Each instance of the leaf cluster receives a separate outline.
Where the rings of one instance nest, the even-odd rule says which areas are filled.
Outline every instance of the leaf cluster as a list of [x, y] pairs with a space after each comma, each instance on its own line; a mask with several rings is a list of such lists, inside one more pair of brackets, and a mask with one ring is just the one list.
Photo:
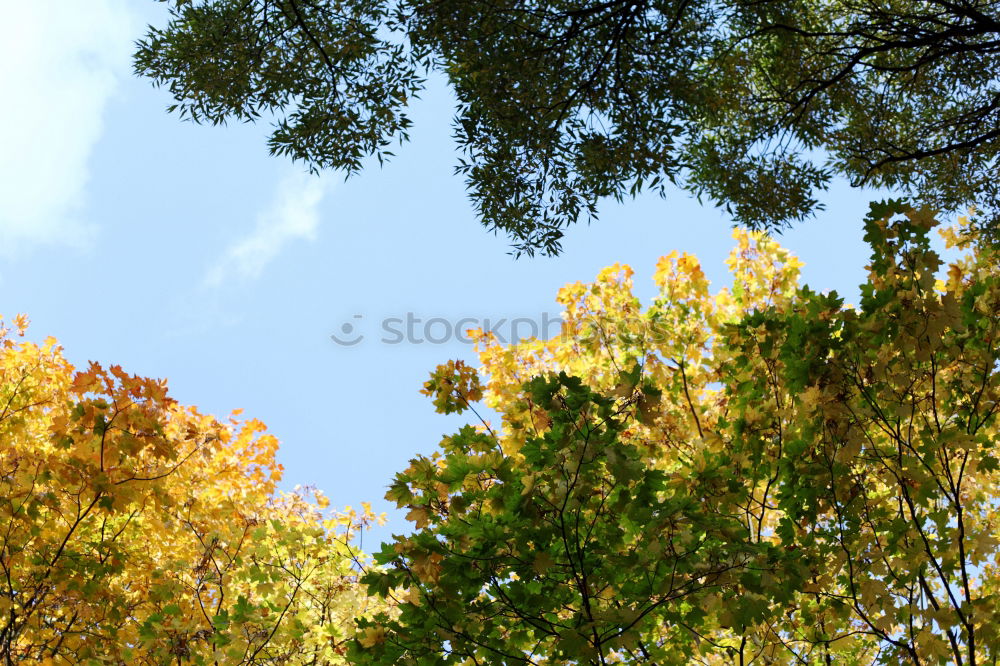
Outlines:
[[[275, 462], [276, 441], [257, 420], [222, 422], [170, 400], [164, 383], [93, 364], [81, 372], [66, 361], [53, 338], [40, 345], [15, 339], [0, 325], [0, 578], [0, 661], [21, 664], [338, 664], [354, 631], [354, 618], [366, 612], [368, 601], [357, 580], [363, 556], [350, 545], [356, 530], [376, 517], [366, 512], [330, 513], [324, 495], [306, 488], [279, 494], [280, 466]], [[15, 321], [22, 335], [27, 321], [20, 317]]]
[[[797, 663], [992, 663], [1000, 650], [995, 618], [1000, 606], [1000, 465], [998, 458], [1000, 275], [994, 250], [975, 241], [975, 220], [942, 234], [966, 253], [941, 272], [942, 259], [929, 247], [928, 232], [937, 224], [933, 211], [890, 200], [873, 206], [865, 227], [873, 258], [858, 308], [798, 284], [798, 261], [765, 235], [740, 231], [729, 262], [734, 284], [713, 294], [695, 258], [673, 254], [661, 260], [655, 276], [661, 295], [644, 311], [631, 294], [631, 270], [618, 264], [602, 272], [593, 285], [569, 285], [558, 297], [566, 309], [563, 335], [504, 348], [484, 333], [479, 340], [484, 381], [451, 384], [456, 392], [475, 390], [501, 417], [500, 425], [467, 426], [397, 475], [386, 497], [409, 510], [417, 531], [386, 546], [378, 558], [385, 568], [364, 577], [370, 592], [398, 602], [398, 611], [363, 619], [350, 657], [358, 663]], [[432, 384], [455, 373], [448, 363], [432, 376]], [[458, 395], [442, 407], [472, 403]]]
[[446, 77], [457, 100], [454, 137], [463, 154], [457, 166], [484, 226], [509, 235], [516, 253], [558, 253], [566, 226], [596, 216], [599, 199], [632, 197], [645, 189], [665, 195], [672, 184], [724, 207], [736, 222], [761, 230], [777, 230], [822, 208], [821, 193], [836, 174], [862, 185], [905, 191], [934, 207], [952, 210], [977, 203], [992, 213], [983, 220], [996, 229], [1000, 100], [995, 73], [1000, 65], [1000, 14], [992, 0], [587, 0], [167, 0], [172, 17], [165, 26], [151, 28], [136, 50], [135, 71], [169, 88], [181, 116], [211, 123], [274, 117], [271, 152], [290, 155], [316, 169], [329, 167], [355, 173], [369, 155], [382, 161], [390, 144], [408, 137], [407, 108], [433, 74]]

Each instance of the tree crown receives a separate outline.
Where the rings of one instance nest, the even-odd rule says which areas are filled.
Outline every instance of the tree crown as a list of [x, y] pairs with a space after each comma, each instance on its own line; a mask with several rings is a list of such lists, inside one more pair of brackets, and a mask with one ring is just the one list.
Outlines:
[[938, 208], [953, 209], [976, 202], [996, 214], [1000, 193], [996, 175], [1000, 145], [1000, 98], [995, 73], [1000, 67], [1000, 16], [991, 0], [891, 0], [875, 3], [852, 0], [563, 0], [548, 2], [477, 0], [170, 0], [171, 20], [138, 43], [136, 71], [169, 88], [181, 116], [211, 123], [277, 116], [269, 148], [315, 167], [358, 171], [367, 156], [390, 157], [390, 145], [408, 136], [407, 107], [432, 73], [446, 76], [458, 100], [454, 136], [465, 152], [456, 170], [464, 176], [479, 217], [489, 229], [509, 234], [516, 252], [558, 253], [565, 226], [595, 214], [601, 197], [621, 198], [673, 184], [724, 207], [738, 223], [771, 231], [808, 216], [822, 206], [820, 193], [837, 173], [859, 184], [905, 190]]

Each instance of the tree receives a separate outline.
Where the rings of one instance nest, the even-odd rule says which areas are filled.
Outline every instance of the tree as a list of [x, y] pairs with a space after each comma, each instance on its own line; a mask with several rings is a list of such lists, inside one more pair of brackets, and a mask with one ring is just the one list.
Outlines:
[[[873, 208], [866, 235], [874, 250], [869, 283], [863, 286], [860, 309], [844, 308], [838, 299], [803, 290], [796, 310], [755, 313], [730, 333], [730, 383], [741, 382], [740, 394], [733, 405], [741, 438], [734, 440], [749, 455], [771, 460], [765, 467], [784, 482], [773, 500], [781, 516], [774, 532], [780, 540], [807, 550], [811, 561], [813, 599], [800, 605], [802, 622], [847, 617], [851, 629], [865, 633], [887, 663], [993, 663], [1000, 652], [997, 627], [1000, 538], [997, 444], [1000, 389], [999, 319], [1000, 277], [995, 251], [977, 250], [950, 266], [943, 282], [934, 280], [942, 261], [928, 245], [927, 232], [936, 222], [931, 212], [893, 202]], [[949, 243], [967, 246], [973, 241], [949, 232]]]
[[[383, 557], [396, 565], [390, 572], [370, 576], [371, 590], [387, 594], [393, 588], [407, 589], [398, 619], [376, 618], [361, 636], [360, 645], [376, 649], [377, 663], [399, 663], [408, 659], [431, 663], [521, 663], [535, 658], [563, 663], [601, 663], [613, 654], [673, 664], [692, 650], [693, 635], [681, 629], [700, 622], [703, 607], [729, 582], [743, 579], [745, 589], [759, 592], [760, 573], [773, 570], [780, 555], [768, 543], [729, 548], [727, 536], [745, 529], [728, 510], [726, 490], [717, 497], [719, 475], [714, 469], [689, 477], [644, 465], [639, 447], [621, 441], [622, 413], [633, 406], [597, 396], [577, 379], [563, 375], [532, 380], [525, 392], [547, 424], [543, 432], [528, 437], [516, 456], [505, 455], [496, 438], [468, 427], [446, 441], [440, 459], [418, 458], [394, 483], [387, 496], [408, 507], [420, 533], [386, 546]], [[749, 595], [732, 608], [747, 621], [759, 615], [761, 605]], [[369, 652], [354, 656], [363, 663]]]
[[407, 107], [432, 73], [446, 76], [458, 101], [454, 135], [466, 154], [458, 165], [484, 225], [510, 235], [516, 251], [558, 253], [564, 228], [582, 217], [593, 217], [600, 197], [624, 198], [648, 187], [663, 194], [671, 183], [725, 207], [736, 221], [758, 229], [775, 229], [808, 216], [820, 207], [819, 193], [836, 173], [855, 183], [907, 191], [940, 208], [953, 209], [976, 202], [997, 216], [1000, 193], [995, 176], [1000, 148], [1000, 97], [995, 74], [1000, 66], [1000, 14], [992, 0], [721, 0], [561, 0], [553, 3], [512, 0], [172, 0], [169, 24], [151, 29], [137, 47], [136, 71], [169, 88], [177, 103], [171, 109], [190, 119], [212, 123], [276, 116], [270, 149], [313, 166], [357, 172], [366, 156], [389, 157], [389, 145], [408, 136]]
[[[0, 325], [0, 592], [0, 656], [5, 664], [205, 664], [341, 664], [345, 643], [353, 634], [353, 618], [367, 610], [369, 602], [357, 582], [359, 557], [350, 544], [355, 531], [374, 518], [369, 511], [328, 514], [326, 498], [319, 491], [276, 492], [281, 469], [274, 459], [278, 441], [256, 421], [223, 423], [169, 399], [164, 382], [129, 375], [117, 366], [74, 371], [52, 338], [40, 345], [17, 341]], [[20, 316], [16, 322], [22, 336], [27, 321]]]
[[996, 451], [1000, 389], [999, 319], [1000, 271], [994, 250], [975, 245], [976, 220], [944, 234], [966, 252], [937, 280], [941, 262], [926, 238], [935, 221], [930, 211], [891, 201], [874, 207], [865, 227], [874, 254], [859, 308], [798, 284], [799, 262], [765, 235], [740, 231], [729, 262], [734, 284], [713, 294], [696, 259], [687, 255], [663, 257], [654, 276], [661, 293], [645, 311], [631, 293], [631, 269], [615, 264], [590, 285], [572, 284], [559, 292], [566, 318], [561, 336], [503, 347], [488, 335], [480, 335], [481, 373], [457, 361], [439, 367], [424, 388], [441, 412], [475, 410], [479, 401], [499, 413], [500, 423], [466, 427], [396, 476], [386, 497], [409, 510], [417, 531], [397, 538], [375, 557], [386, 567], [365, 577], [370, 592], [398, 601], [398, 613], [363, 618], [351, 654], [355, 663], [801, 663], [992, 663], [1000, 651], [995, 619], [1000, 605], [1000, 476]]

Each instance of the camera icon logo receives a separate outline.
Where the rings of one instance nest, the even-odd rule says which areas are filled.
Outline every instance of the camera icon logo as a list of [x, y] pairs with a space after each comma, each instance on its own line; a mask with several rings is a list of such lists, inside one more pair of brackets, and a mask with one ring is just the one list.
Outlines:
[[[356, 330], [355, 324], [349, 321], [345, 321], [340, 327], [342, 337], [335, 333], [331, 334], [330, 337], [337, 345], [350, 347], [354, 346], [361, 342], [364, 338], [363, 334]], [[360, 314], [354, 314], [353, 319], [361, 320], [364, 316]]]

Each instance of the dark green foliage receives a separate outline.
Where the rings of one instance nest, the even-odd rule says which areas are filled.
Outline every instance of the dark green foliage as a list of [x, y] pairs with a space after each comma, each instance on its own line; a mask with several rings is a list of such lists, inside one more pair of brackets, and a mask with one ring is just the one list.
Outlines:
[[[741, 521], [722, 505], [734, 498], [713, 468], [699, 475], [669, 473], [648, 464], [636, 447], [619, 441], [625, 422], [615, 401], [595, 394], [578, 379], [564, 375], [535, 378], [524, 387], [523, 398], [544, 408], [551, 427], [542, 435], [529, 438], [518, 454], [506, 455], [492, 436], [467, 427], [443, 442], [440, 458], [414, 458], [409, 469], [398, 475], [386, 496], [409, 508], [420, 531], [385, 546], [377, 559], [386, 569], [366, 575], [370, 593], [386, 595], [393, 589], [405, 600], [396, 619], [386, 613], [360, 622], [360, 636], [371, 636], [354, 646], [353, 663], [603, 663], [615, 654], [656, 663], [685, 663], [698, 635], [685, 628], [701, 625], [703, 597], [738, 583], [743, 591], [761, 591], [761, 576], [778, 565], [779, 550], [765, 543], [752, 544]], [[759, 595], [730, 595], [733, 623], [752, 624], [770, 609]]]
[[726, 208], [736, 221], [760, 229], [780, 228], [821, 208], [818, 194], [837, 173], [857, 184], [919, 192], [925, 203], [946, 208], [977, 204], [995, 213], [1000, 196], [997, 155], [1000, 147], [1000, 11], [995, 0], [578, 0], [170, 0], [172, 20], [140, 41], [135, 70], [168, 87], [178, 102], [173, 109], [197, 121], [255, 120], [262, 114], [278, 117], [269, 147], [315, 167], [356, 171], [366, 156], [387, 157], [387, 146], [407, 136], [406, 108], [430, 72], [445, 74], [459, 100], [454, 136], [465, 152], [459, 164], [484, 225], [510, 235], [516, 251], [557, 253], [565, 226], [594, 214], [600, 197], [623, 199], [645, 188], [663, 193], [670, 182]]

